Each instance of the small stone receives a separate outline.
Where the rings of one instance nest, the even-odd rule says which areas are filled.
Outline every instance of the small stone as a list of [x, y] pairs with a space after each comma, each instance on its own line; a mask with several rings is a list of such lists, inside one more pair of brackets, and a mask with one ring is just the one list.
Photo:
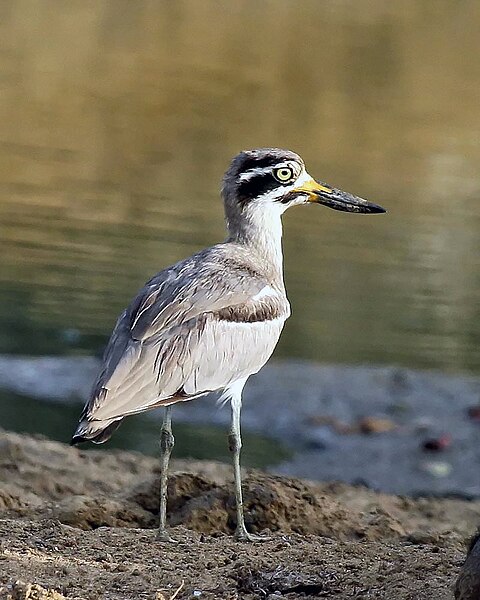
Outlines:
[[480, 422], [480, 405], [476, 405], [469, 407], [467, 410], [467, 414], [470, 419], [476, 421]]
[[417, 545], [428, 545], [433, 543], [438, 540], [438, 536], [430, 531], [418, 530], [414, 530], [407, 536], [407, 540], [411, 543]]
[[38, 584], [26, 583], [18, 579], [12, 586], [12, 594], [7, 596], [7, 598], [17, 599], [56, 600], [67, 600], [61, 593], [54, 589], [47, 589]]
[[452, 438], [450, 434], [444, 434], [436, 438], [432, 438], [427, 440], [422, 443], [423, 450], [437, 452], [442, 451], [446, 449], [450, 446], [452, 442]]
[[450, 474], [452, 470], [452, 466], [448, 463], [444, 462], [434, 462], [427, 461], [420, 464], [420, 468], [425, 472], [437, 478], [441, 478], [446, 477]]
[[380, 417], [367, 416], [359, 420], [359, 428], [362, 433], [367, 434], [374, 434], [383, 433], [395, 430], [397, 427], [395, 423], [391, 419]]

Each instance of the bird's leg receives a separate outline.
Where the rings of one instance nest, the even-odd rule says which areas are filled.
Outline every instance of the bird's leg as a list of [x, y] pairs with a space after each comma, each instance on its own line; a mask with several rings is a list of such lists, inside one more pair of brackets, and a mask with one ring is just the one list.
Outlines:
[[233, 455], [234, 478], [237, 519], [237, 524], [234, 536], [238, 541], [264, 541], [268, 538], [251, 534], [247, 531], [244, 520], [243, 498], [241, 480], [240, 453], [242, 445], [240, 427], [241, 392], [232, 397], [231, 402], [232, 415], [230, 432], [228, 437], [229, 445], [229, 449]]
[[174, 444], [174, 437], [172, 433], [171, 422], [171, 406], [167, 406], [165, 409], [164, 417], [161, 429], [160, 443], [161, 459], [160, 497], [159, 523], [159, 527], [157, 535], [157, 540], [165, 542], [175, 542], [176, 540], [172, 539], [168, 533], [166, 526], [167, 494], [168, 472], [169, 461]]

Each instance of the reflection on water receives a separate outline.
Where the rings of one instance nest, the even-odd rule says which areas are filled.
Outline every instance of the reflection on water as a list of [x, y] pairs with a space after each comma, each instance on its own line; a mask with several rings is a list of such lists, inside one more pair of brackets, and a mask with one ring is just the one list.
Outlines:
[[47, 0], [40, 3], [2, 2], [0, 9], [0, 351], [44, 353], [100, 349], [118, 314], [138, 287], [155, 271], [224, 236], [218, 182], [231, 156], [241, 148], [272, 145], [292, 148], [304, 156], [313, 175], [387, 206], [389, 215], [369, 218], [337, 213], [318, 207], [293, 209], [285, 218], [286, 279], [293, 310], [277, 354], [326, 361], [391, 363], [480, 371], [479, 265], [480, 227], [480, 69], [479, 2], [408, 0], [394, 4], [378, 0], [224, 2], [186, 0], [173, 3], [117, 0], [64, 4]]

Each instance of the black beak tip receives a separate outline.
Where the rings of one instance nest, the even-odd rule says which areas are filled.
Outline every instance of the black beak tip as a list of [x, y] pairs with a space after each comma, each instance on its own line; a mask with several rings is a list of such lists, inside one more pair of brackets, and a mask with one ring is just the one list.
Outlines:
[[369, 202], [368, 204], [369, 212], [375, 214], [386, 213], [387, 211], [386, 209], [379, 205]]

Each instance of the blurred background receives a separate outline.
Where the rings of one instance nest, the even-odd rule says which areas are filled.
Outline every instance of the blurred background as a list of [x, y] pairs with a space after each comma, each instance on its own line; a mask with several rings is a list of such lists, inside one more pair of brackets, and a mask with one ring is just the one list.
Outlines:
[[[0, 12], [0, 352], [9, 355], [99, 355], [118, 314], [152, 273], [224, 237], [223, 213], [219, 195], [221, 177], [233, 155], [243, 148], [283, 146], [301, 154], [313, 176], [387, 207], [385, 217], [369, 218], [339, 213], [318, 206], [291, 210], [284, 218], [285, 279], [293, 311], [275, 354], [276, 358], [356, 365], [389, 365], [480, 375], [480, 4], [474, 0], [406, 0], [394, 3], [383, 0], [247, 0], [235, 1], [73, 0], [67, 3], [56, 0], [2, 0]], [[5, 423], [11, 426], [22, 400], [1, 402]], [[71, 416], [61, 430], [65, 438], [74, 425]]]

